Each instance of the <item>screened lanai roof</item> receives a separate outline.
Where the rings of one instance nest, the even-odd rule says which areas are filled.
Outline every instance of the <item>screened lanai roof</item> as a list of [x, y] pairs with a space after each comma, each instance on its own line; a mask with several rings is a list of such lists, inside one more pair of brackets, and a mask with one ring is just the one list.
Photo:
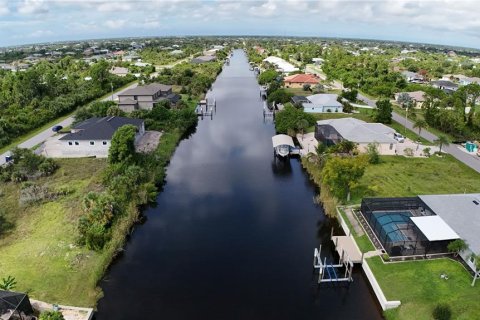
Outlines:
[[293, 147], [295, 147], [293, 140], [290, 136], [282, 134], [274, 136], [272, 138], [273, 147], [275, 148], [278, 146], [283, 145], [287, 145]]
[[23, 319], [27, 316], [33, 314], [33, 310], [30, 303], [28, 296], [26, 294], [0, 290], [0, 320], [19, 319]]
[[425, 236], [429, 241], [451, 240], [460, 238], [456, 232], [439, 216], [434, 215], [432, 216], [426, 216], [412, 217], [410, 218], [412, 221]]

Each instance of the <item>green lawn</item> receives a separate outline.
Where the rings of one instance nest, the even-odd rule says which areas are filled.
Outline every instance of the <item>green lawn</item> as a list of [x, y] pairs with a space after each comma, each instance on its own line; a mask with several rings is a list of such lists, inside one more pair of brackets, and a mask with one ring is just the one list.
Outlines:
[[376, 165], [369, 165], [357, 188], [352, 193], [352, 203], [356, 204], [360, 203], [362, 198], [367, 196], [384, 197], [395, 197], [414, 196], [424, 194], [439, 194], [473, 192], [478, 192], [480, 189], [480, 174], [449, 155], [441, 157], [433, 156], [429, 158], [408, 158], [401, 156], [381, 156], [381, 163]]
[[[432, 319], [431, 314], [434, 307], [439, 303], [446, 303], [452, 308], [452, 319], [459, 320], [467, 320], [480, 319], [480, 308], [478, 304], [480, 300], [480, 285], [471, 288], [472, 278], [459, 262], [448, 259], [440, 259], [384, 264], [379, 257], [369, 258], [368, 263], [388, 300], [400, 300], [402, 304], [399, 308], [385, 312], [387, 320], [393, 320]], [[449, 279], [445, 280], [439, 276], [443, 273], [447, 274]]]
[[106, 160], [92, 159], [64, 159], [58, 161], [60, 167], [53, 176], [39, 179], [36, 183], [49, 186], [50, 189], [69, 188], [71, 193], [53, 201], [23, 207], [19, 205], [19, 184], [5, 183], [0, 186], [0, 198], [6, 221], [13, 226], [0, 232], [0, 277], [13, 276], [18, 280], [16, 290], [28, 293], [33, 298], [53, 303], [68, 304], [78, 306], [94, 306], [100, 293], [95, 286], [105, 266], [110, 260], [108, 251], [98, 253], [76, 246], [78, 217], [82, 214], [82, 198], [89, 191], [101, 189], [100, 181], [101, 173], [106, 165]]
[[370, 240], [366, 234], [359, 236], [355, 231], [350, 220], [345, 212], [342, 208], [338, 208], [338, 210], [347, 225], [359, 248], [361, 252], [365, 253], [371, 251], [375, 250], [375, 248]]

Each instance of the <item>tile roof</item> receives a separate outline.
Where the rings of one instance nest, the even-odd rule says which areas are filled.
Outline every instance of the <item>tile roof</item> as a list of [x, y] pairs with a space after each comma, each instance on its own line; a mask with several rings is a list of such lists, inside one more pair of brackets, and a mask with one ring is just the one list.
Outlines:
[[116, 130], [122, 126], [131, 124], [139, 128], [145, 120], [139, 119], [130, 118], [122, 117], [110, 116], [99, 118], [97, 117], [88, 119], [74, 126], [73, 128], [75, 132], [70, 133], [59, 139], [60, 140], [65, 140], [69, 141], [78, 140], [111, 140], [112, 137]]
[[294, 75], [288, 76], [284, 78], [284, 82], [295, 83], [302, 83], [317, 84], [319, 81], [320, 80], [313, 75], [309, 74], [296, 74]]

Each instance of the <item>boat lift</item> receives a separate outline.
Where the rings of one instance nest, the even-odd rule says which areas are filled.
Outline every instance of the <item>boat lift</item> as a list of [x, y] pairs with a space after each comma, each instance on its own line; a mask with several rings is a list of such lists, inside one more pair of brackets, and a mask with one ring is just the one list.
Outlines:
[[197, 105], [195, 109], [195, 113], [203, 119], [204, 116], [213, 119], [213, 113], [216, 113], [216, 100], [214, 97], [212, 102], [207, 98], [205, 99], [200, 101]]
[[[339, 263], [335, 264], [331, 263], [327, 263], [326, 256], [322, 262], [321, 253], [322, 245], [320, 245], [318, 249], [315, 247], [314, 252], [313, 266], [314, 270], [319, 269], [319, 274], [317, 283], [320, 285], [322, 283], [335, 283], [344, 282], [348, 283], [353, 282], [352, 272], [354, 264], [349, 258], [348, 254], [343, 250], [340, 258]], [[345, 269], [344, 274], [342, 274], [342, 269]]]
[[271, 117], [273, 119], [271, 120], [275, 120], [275, 108], [274, 106], [271, 110], [268, 108], [267, 101], [264, 101], [263, 112], [263, 116], [264, 120]]

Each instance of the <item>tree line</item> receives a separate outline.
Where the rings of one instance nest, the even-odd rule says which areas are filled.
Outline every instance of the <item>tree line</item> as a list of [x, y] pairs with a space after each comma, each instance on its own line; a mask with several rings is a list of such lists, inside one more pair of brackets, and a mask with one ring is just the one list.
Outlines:
[[42, 61], [23, 72], [0, 72], [0, 147], [7, 145], [14, 139], [46, 123], [72, 111], [81, 106], [107, 93], [113, 89], [120, 87], [133, 80], [132, 76], [122, 78], [109, 74], [110, 64], [102, 60], [90, 66], [83, 61], [75, 61], [70, 56], [55, 62]]

